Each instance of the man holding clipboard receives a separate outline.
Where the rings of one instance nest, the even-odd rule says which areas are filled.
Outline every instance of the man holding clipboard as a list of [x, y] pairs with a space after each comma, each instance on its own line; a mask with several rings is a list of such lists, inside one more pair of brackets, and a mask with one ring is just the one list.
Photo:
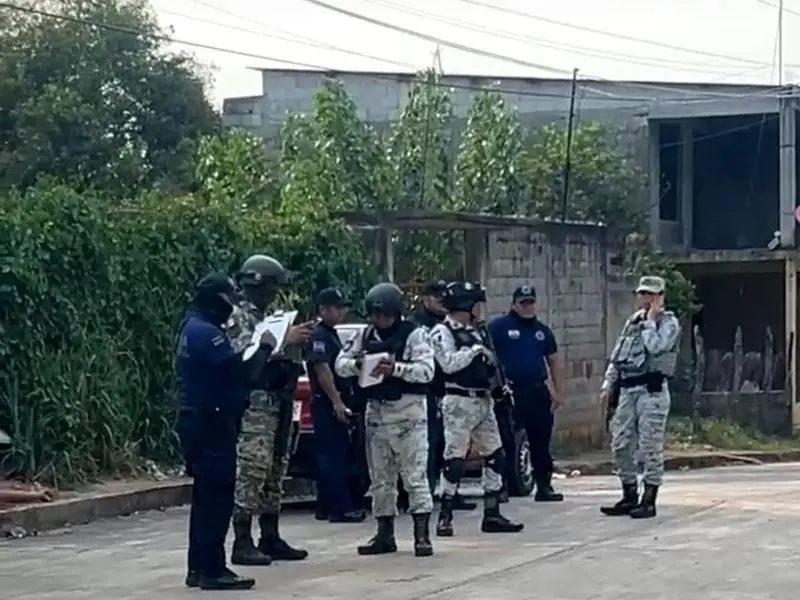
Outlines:
[[[236, 277], [237, 282], [244, 294], [245, 300], [236, 307], [228, 324], [227, 333], [236, 352], [243, 352], [244, 365], [250, 365], [254, 375], [239, 441], [233, 523], [235, 538], [231, 562], [238, 565], [268, 565], [274, 560], [303, 560], [309, 555], [305, 550], [293, 548], [281, 538], [278, 527], [283, 481], [288, 467], [290, 434], [292, 423], [293, 397], [298, 378], [302, 373], [302, 364], [290, 354], [310, 338], [312, 322], [292, 326], [293, 316], [270, 315], [269, 310], [279, 291], [287, 282], [287, 272], [276, 259], [264, 255], [253, 255], [245, 261]], [[269, 330], [278, 347], [267, 351], [258, 344], [260, 336]], [[257, 516], [261, 535], [257, 546], [252, 539], [252, 518]]]
[[426, 394], [435, 372], [433, 352], [428, 342], [428, 332], [402, 317], [405, 297], [401, 289], [392, 283], [380, 283], [368, 292], [365, 302], [370, 324], [362, 335], [358, 335], [345, 346], [336, 359], [334, 372], [341, 377], [358, 377], [358, 385], [367, 402], [365, 419], [366, 453], [372, 487], [373, 512], [377, 521], [377, 534], [367, 543], [357, 548], [360, 555], [375, 555], [397, 552], [394, 530], [398, 475], [402, 476], [404, 485], [409, 495], [409, 508], [414, 524], [414, 551], [416, 556], [431, 556], [433, 552], [429, 534], [429, 524], [433, 503], [427, 478], [428, 444]]

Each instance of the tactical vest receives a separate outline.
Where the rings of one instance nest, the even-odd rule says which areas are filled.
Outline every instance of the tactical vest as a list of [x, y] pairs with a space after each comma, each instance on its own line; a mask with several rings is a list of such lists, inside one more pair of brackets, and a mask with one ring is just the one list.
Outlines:
[[[418, 326], [423, 327], [429, 332], [442, 321], [426, 311], [422, 310], [415, 313], [410, 316], [409, 320]], [[435, 368], [435, 373], [434, 378], [428, 387], [428, 393], [437, 398], [443, 398], [445, 391], [445, 376], [437, 361]]]
[[[491, 381], [495, 374], [495, 367], [488, 364], [486, 358], [481, 354], [474, 358], [467, 367], [455, 373], [444, 375], [445, 384], [453, 384], [463, 388], [475, 390], [489, 390], [492, 386]], [[475, 329], [453, 328], [448, 322], [443, 323], [452, 334], [455, 341], [456, 350], [482, 343], [475, 335], [480, 333]]]
[[[413, 322], [403, 320], [392, 337], [386, 340], [377, 339], [374, 326], [370, 326], [364, 331], [362, 339], [362, 349], [366, 354], [387, 353], [397, 361], [402, 361], [409, 336], [417, 327]], [[398, 400], [405, 394], [425, 395], [428, 390], [427, 384], [417, 384], [408, 382], [398, 377], [388, 376], [380, 384], [366, 388], [360, 388], [362, 396], [367, 400]]]
[[[620, 339], [610, 359], [619, 372], [637, 375], [647, 373], [659, 373], [667, 377], [672, 377], [675, 373], [679, 349], [679, 338], [672, 349], [657, 356], [650, 355], [645, 348], [641, 330], [645, 317], [640, 313], [627, 321], [621, 334]], [[674, 316], [670, 311], [664, 314]]]

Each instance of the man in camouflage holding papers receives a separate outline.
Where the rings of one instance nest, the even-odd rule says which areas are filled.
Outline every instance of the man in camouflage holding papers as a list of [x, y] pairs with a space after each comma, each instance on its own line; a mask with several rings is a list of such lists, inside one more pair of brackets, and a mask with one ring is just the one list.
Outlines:
[[[370, 323], [366, 330], [345, 345], [335, 362], [335, 372], [341, 377], [359, 377], [358, 385], [367, 402], [365, 420], [366, 452], [371, 484], [373, 511], [377, 521], [377, 533], [368, 543], [358, 547], [358, 554], [370, 556], [397, 552], [394, 530], [398, 475], [402, 476], [404, 486], [409, 496], [409, 511], [412, 515], [414, 527], [414, 551], [416, 556], [430, 556], [434, 553], [429, 534], [429, 525], [433, 502], [427, 478], [428, 444], [426, 394], [435, 372], [434, 358], [425, 330], [402, 318], [405, 294], [393, 283], [382, 283], [373, 287], [366, 295], [366, 307]], [[369, 373], [361, 372], [369, 367]]]
[[[268, 565], [274, 560], [301, 560], [307, 557], [307, 551], [291, 547], [280, 537], [278, 524], [283, 482], [289, 462], [294, 390], [299, 376], [303, 373], [301, 362], [289, 354], [310, 338], [311, 323], [290, 327], [279, 351], [262, 356], [263, 348], [248, 358], [248, 352], [242, 356], [259, 372], [252, 378], [256, 382], [251, 390], [239, 440], [233, 523], [235, 539], [230, 562], [239, 565]], [[250, 345], [258, 324], [267, 316], [280, 288], [287, 284], [287, 272], [277, 260], [266, 255], [253, 255], [244, 262], [235, 279], [246, 297], [235, 309], [227, 325], [227, 334], [236, 352], [241, 352]], [[257, 545], [252, 541], [252, 517], [258, 518], [261, 536]]]
[[[601, 507], [601, 513], [610, 516], [629, 516], [633, 518], [650, 518], [656, 516], [656, 497], [663, 478], [665, 433], [670, 404], [668, 380], [675, 372], [681, 328], [676, 314], [664, 310], [665, 281], [660, 277], [646, 276], [641, 278], [635, 291], [639, 308], [626, 322], [611, 354], [601, 393], [601, 401], [609, 407], [616, 406], [610, 426], [612, 436], [612, 451], [622, 486], [622, 499], [614, 505]], [[643, 475], [644, 489], [640, 498], [637, 480], [637, 454], [641, 454], [644, 464]]]

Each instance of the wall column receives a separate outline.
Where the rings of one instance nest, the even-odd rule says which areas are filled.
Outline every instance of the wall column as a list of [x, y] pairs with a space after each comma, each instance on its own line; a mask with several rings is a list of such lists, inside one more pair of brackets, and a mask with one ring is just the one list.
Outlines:
[[795, 248], [795, 220], [794, 213], [797, 199], [796, 166], [796, 105], [794, 97], [781, 97], [779, 107], [779, 228], [781, 239], [781, 246], [785, 248]]
[[661, 179], [660, 156], [660, 137], [659, 133], [660, 125], [658, 121], [648, 120], [648, 166], [649, 180], [648, 182], [650, 214], [650, 235], [652, 243], [656, 248], [660, 247], [660, 205], [661, 187], [660, 183]]
[[792, 432], [800, 432], [800, 406], [797, 395], [798, 374], [797, 337], [797, 318], [798, 314], [797, 293], [797, 278], [798, 260], [793, 256], [786, 259], [784, 263], [784, 269], [785, 281], [784, 285], [785, 303], [785, 341], [786, 387], [791, 403]]
[[694, 154], [693, 125], [692, 121], [681, 122], [680, 129], [681, 155], [680, 172], [680, 185], [679, 194], [680, 218], [682, 234], [682, 245], [684, 249], [692, 248], [693, 228], [694, 200], [693, 194], [694, 188]]

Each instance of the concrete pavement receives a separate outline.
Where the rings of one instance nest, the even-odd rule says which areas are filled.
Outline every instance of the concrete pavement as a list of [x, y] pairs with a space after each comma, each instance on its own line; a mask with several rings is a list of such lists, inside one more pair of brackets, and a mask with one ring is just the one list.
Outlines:
[[796, 550], [800, 532], [800, 464], [740, 467], [671, 474], [663, 493], [659, 518], [644, 522], [600, 517], [597, 506], [617, 499], [617, 483], [612, 477], [586, 477], [558, 482], [568, 498], [562, 505], [536, 505], [531, 499], [515, 500], [505, 508], [508, 514], [527, 523], [522, 534], [489, 536], [478, 533], [479, 512], [457, 514], [457, 538], [435, 541], [436, 556], [417, 560], [411, 552], [409, 518], [398, 518], [400, 553], [387, 557], [357, 557], [354, 546], [370, 536], [373, 524], [339, 525], [316, 523], [308, 512], [286, 512], [283, 524], [286, 539], [308, 547], [312, 557], [304, 564], [282, 564], [260, 569], [241, 569], [258, 579], [254, 591], [223, 594], [184, 589], [186, 509], [173, 509], [94, 523], [68, 531], [0, 543], [0, 598], [12, 600], [172, 600], [180, 598], [241, 596], [317, 600], [355, 600], [381, 597], [387, 600], [558, 599], [734, 600], [795, 598], [800, 580], [800, 553]]

